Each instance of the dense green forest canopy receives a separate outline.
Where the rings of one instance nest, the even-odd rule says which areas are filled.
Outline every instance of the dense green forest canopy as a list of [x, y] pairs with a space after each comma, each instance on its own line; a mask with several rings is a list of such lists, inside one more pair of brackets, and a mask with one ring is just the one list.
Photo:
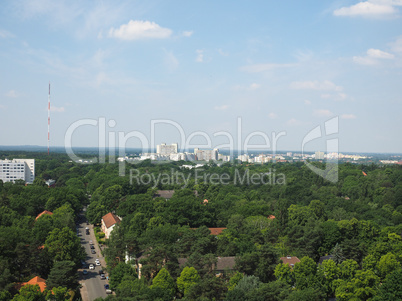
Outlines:
[[[106, 253], [111, 286], [116, 293], [107, 299], [126, 300], [171, 300], [175, 297], [190, 300], [321, 300], [336, 296], [337, 300], [401, 300], [402, 222], [402, 167], [397, 165], [383, 166], [377, 165], [339, 164], [339, 180], [334, 184], [313, 173], [303, 162], [254, 165], [236, 163], [208, 164], [197, 170], [182, 168], [183, 162], [156, 165], [148, 161], [125, 165], [125, 176], [119, 176], [119, 164], [76, 164], [63, 154], [21, 153], [0, 152], [0, 158], [35, 158], [36, 176], [34, 184], [25, 186], [23, 182], [0, 184], [0, 300], [21, 299], [15, 284], [39, 276], [57, 284], [53, 276], [60, 273], [60, 261], [75, 269], [85, 256], [75, 232], [75, 222], [84, 205], [88, 205], [86, 216], [91, 223], [99, 224], [103, 215], [112, 211], [123, 219], [107, 242]], [[217, 257], [236, 256], [235, 269], [216, 277], [213, 268]], [[180, 174], [186, 181], [165, 181], [142, 183], [129, 177], [134, 173], [156, 179], [160, 175]], [[236, 181], [236, 176], [246, 174], [271, 176], [271, 182], [253, 184]], [[127, 255], [134, 259], [141, 255], [142, 277], [138, 279], [137, 271], [132, 265], [118, 262]], [[297, 256], [301, 261], [293, 268], [280, 262], [279, 258], [286, 255]], [[154, 197], [157, 189], [175, 191], [172, 198]], [[211, 235], [208, 229], [214, 227], [228, 228], [217, 236]], [[74, 289], [77, 285], [76, 278], [66, 284], [60, 284], [60, 288]], [[224, 183], [210, 182], [210, 175], [225, 176]], [[320, 256], [332, 255], [332, 259], [317, 265]], [[285, 182], [272, 181], [272, 175], [284, 175]], [[51, 188], [43, 182], [49, 179], [56, 179], [56, 186]], [[36, 220], [37, 215], [45, 210], [51, 211], [54, 215], [44, 215]], [[186, 267], [179, 266], [178, 258], [187, 258]], [[325, 166], [321, 163], [315, 163], [320, 169]]]

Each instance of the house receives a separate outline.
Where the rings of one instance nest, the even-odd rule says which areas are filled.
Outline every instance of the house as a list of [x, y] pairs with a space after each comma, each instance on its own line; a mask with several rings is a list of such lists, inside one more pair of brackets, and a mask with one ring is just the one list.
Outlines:
[[36, 220], [42, 216], [43, 215], [52, 215], [53, 213], [47, 210], [44, 210], [44, 211], [37, 215], [38, 216], [34, 219]]
[[334, 256], [332, 255], [327, 255], [325, 256], [321, 256], [319, 260], [318, 264], [322, 264], [324, 260], [328, 260], [332, 259], [333, 261]]
[[271, 220], [275, 219], [276, 217], [273, 215], [269, 215], [267, 218]]
[[[233, 256], [229, 257], [217, 257], [217, 259], [216, 266], [212, 266], [215, 271], [216, 276], [219, 276], [223, 274], [228, 271], [232, 271], [234, 269], [235, 265], [235, 258], [236, 257]], [[180, 269], [184, 268], [187, 262], [187, 258], [178, 258], [179, 267]]]
[[157, 190], [155, 194], [154, 193], [154, 198], [159, 197], [165, 198], [166, 200], [171, 199], [174, 193], [174, 190]]
[[300, 259], [298, 257], [294, 256], [293, 257], [288, 255], [287, 257], [280, 257], [280, 258], [284, 264], [288, 264], [292, 269], [296, 263], [300, 262]]
[[[213, 235], [215, 235], [216, 236], [221, 234], [223, 230], [228, 229], [224, 227], [222, 228], [207, 228], [210, 230], [210, 234]], [[196, 230], [198, 228], [189, 228], [192, 230]]]
[[18, 289], [26, 285], [38, 285], [42, 293], [43, 292], [44, 292], [46, 288], [46, 280], [40, 277], [37, 276], [26, 282], [20, 284]]
[[211, 230], [211, 235], [215, 235], [216, 236], [221, 234], [223, 230], [228, 229], [226, 228], [209, 228], [210, 232]]
[[112, 213], [107, 213], [109, 214], [104, 215], [101, 220], [101, 230], [104, 234], [105, 232], [105, 238], [108, 239], [116, 224], [118, 224], [122, 221], [121, 220], [119, 217]]

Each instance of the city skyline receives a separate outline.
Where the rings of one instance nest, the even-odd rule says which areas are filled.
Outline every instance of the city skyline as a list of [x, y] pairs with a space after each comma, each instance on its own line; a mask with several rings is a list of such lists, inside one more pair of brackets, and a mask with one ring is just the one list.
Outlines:
[[[152, 120], [170, 120], [180, 125], [188, 139], [194, 132], [203, 132], [213, 140], [212, 148], [228, 142], [223, 137], [215, 139], [214, 133], [225, 131], [231, 133], [235, 140], [254, 132], [262, 132], [271, 137], [272, 133], [286, 133], [279, 140], [275, 150], [301, 151], [303, 139], [316, 127], [335, 117], [339, 117], [337, 135], [340, 152], [381, 153], [400, 153], [402, 148], [401, 129], [402, 93], [402, 1], [381, 0], [359, 1], [288, 1], [284, 2], [258, 1], [252, 3], [163, 1], [138, 2], [124, 1], [85, 2], [40, 0], [36, 1], [5, 1], [0, 9], [0, 110], [1, 120], [0, 145], [47, 145], [47, 99], [49, 80], [52, 86], [51, 100], [50, 148], [64, 145], [65, 132], [77, 121], [106, 119], [106, 133], [126, 133], [137, 131], [149, 138]], [[73, 147], [96, 147], [99, 143], [98, 127], [86, 125], [76, 131], [72, 141]], [[169, 125], [156, 128], [155, 143], [181, 141], [177, 129]], [[326, 136], [306, 145], [306, 151], [326, 151]], [[127, 142], [127, 147], [140, 147], [137, 140]], [[199, 136], [192, 142], [202, 145], [205, 141]], [[238, 118], [242, 119], [240, 133]]]

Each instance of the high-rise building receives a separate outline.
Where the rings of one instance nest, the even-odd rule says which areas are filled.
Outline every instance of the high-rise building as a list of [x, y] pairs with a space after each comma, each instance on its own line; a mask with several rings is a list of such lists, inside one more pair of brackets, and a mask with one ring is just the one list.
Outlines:
[[324, 152], [317, 151], [316, 153], [315, 151], [315, 159], [318, 160], [323, 160], [325, 156]]
[[196, 155], [197, 160], [204, 161], [214, 160], [218, 160], [218, 153], [219, 153], [218, 149], [208, 150], [201, 150], [197, 148], [195, 148], [194, 151], [195, 157]]
[[174, 154], [178, 152], [178, 144], [176, 143], [174, 143], [170, 145], [166, 145], [166, 143], [161, 143], [163, 144], [157, 145], [157, 154], [162, 155], [167, 155]]
[[35, 159], [17, 159], [9, 160], [5, 160], [0, 160], [0, 179], [4, 182], [13, 182], [17, 180], [23, 180], [27, 183], [32, 184], [34, 180], [35, 176]]

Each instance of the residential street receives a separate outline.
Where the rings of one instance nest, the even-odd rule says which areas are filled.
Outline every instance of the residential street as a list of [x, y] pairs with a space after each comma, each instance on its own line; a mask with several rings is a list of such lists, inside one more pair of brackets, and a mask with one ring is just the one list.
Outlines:
[[[104, 298], [108, 296], [105, 291], [104, 284], [109, 282], [106, 280], [101, 280], [99, 273], [101, 269], [105, 271], [106, 264], [104, 259], [101, 253], [95, 237], [93, 229], [93, 225], [87, 225], [86, 220], [83, 212], [80, 216], [80, 222], [78, 226], [77, 233], [80, 237], [82, 246], [84, 247], [87, 255], [85, 260], [87, 265], [93, 264], [95, 267], [94, 271], [87, 268], [88, 274], [83, 276], [83, 269], [79, 269], [79, 281], [82, 286], [81, 291], [82, 301], [91, 301], [95, 299], [100, 297]], [[91, 254], [90, 243], [90, 239], [94, 243], [96, 254]], [[97, 266], [95, 264], [95, 259], [98, 258], [101, 264]], [[89, 235], [86, 234], [86, 227], [90, 228], [89, 229]]]

